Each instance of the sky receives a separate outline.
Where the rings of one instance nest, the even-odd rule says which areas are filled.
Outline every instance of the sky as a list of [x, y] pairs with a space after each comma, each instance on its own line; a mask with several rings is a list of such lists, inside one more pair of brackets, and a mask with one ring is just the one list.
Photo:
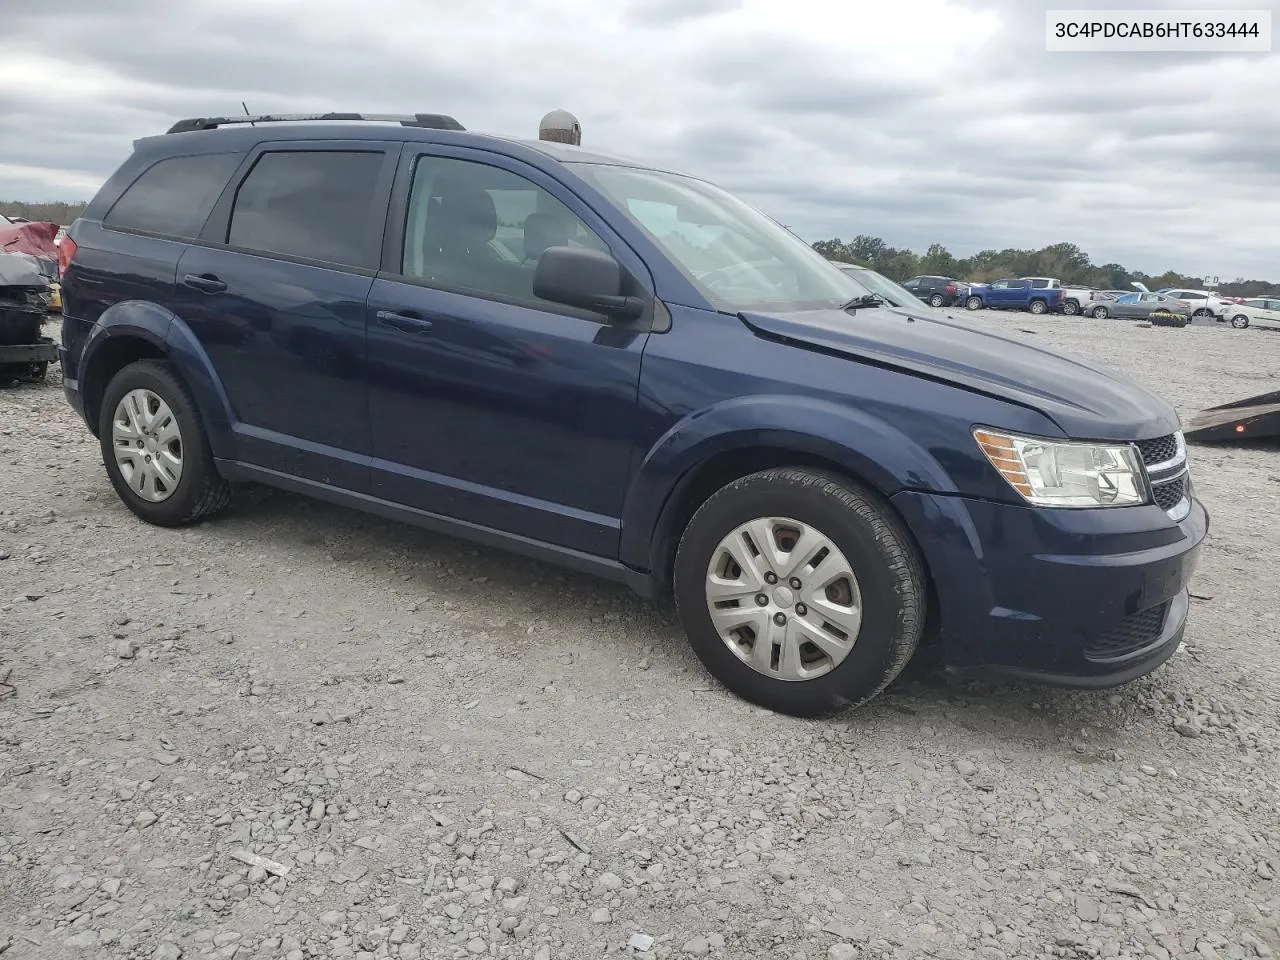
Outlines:
[[[417, 0], [2, 0], [5, 41], [0, 64], [0, 200], [86, 200], [128, 154], [134, 138], [164, 131], [177, 118], [241, 112], [241, 100], [255, 112], [433, 112], [451, 114], [470, 130], [533, 138], [542, 114], [563, 107], [581, 120], [584, 146], [700, 176], [739, 194], [811, 241], [868, 233], [919, 252], [937, 241], [961, 257], [985, 248], [1036, 248], [1062, 241], [1076, 243], [1097, 263], [1117, 262], [1135, 270], [1280, 281], [1280, 113], [1280, 58], [1277, 54], [1047, 53], [1044, 9], [1074, 6], [1037, 0], [903, 0], [872, 4], [804, 0], [471, 0], [468, 5]], [[1267, 3], [1162, 0], [1160, 7], [1239, 8]], [[1133, 8], [1141, 1], [1088, 0], [1097, 9]]]

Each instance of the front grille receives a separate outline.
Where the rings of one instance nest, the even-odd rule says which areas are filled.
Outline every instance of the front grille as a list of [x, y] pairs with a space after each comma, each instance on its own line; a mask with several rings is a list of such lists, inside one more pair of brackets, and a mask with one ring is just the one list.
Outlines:
[[1177, 454], [1178, 446], [1175, 434], [1153, 439], [1136, 442], [1144, 462], [1147, 466], [1163, 463], [1173, 459]]
[[1168, 606], [1167, 602], [1142, 612], [1126, 617], [1105, 633], [1089, 642], [1084, 649], [1085, 657], [1094, 660], [1112, 660], [1140, 650], [1154, 643], [1160, 638]]
[[1180, 504], [1186, 495], [1187, 478], [1185, 474], [1175, 479], [1167, 482], [1152, 485], [1152, 491], [1155, 502], [1166, 512], [1171, 511]]

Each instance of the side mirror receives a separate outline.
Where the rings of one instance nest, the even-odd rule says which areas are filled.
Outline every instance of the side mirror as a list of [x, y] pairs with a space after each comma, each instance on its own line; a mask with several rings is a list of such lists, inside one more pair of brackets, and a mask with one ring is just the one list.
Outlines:
[[553, 246], [546, 249], [539, 258], [533, 280], [533, 294], [541, 299], [598, 312], [618, 320], [634, 320], [644, 312], [645, 301], [641, 297], [624, 295], [624, 273], [619, 263], [609, 254], [584, 248]]

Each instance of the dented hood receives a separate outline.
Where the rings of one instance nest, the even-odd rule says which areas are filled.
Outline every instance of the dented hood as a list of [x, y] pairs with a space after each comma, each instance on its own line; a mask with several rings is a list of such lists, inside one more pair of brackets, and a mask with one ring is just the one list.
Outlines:
[[758, 335], [937, 380], [1034, 409], [1054, 420], [1066, 435], [1083, 439], [1136, 440], [1166, 435], [1180, 428], [1176, 412], [1169, 403], [1116, 372], [971, 326], [940, 311], [881, 307], [844, 311], [835, 309], [784, 314], [742, 313], [741, 320]]
[[49, 222], [20, 223], [0, 226], [0, 253], [12, 253], [27, 254], [57, 261], [57, 247], [54, 241], [59, 229], [59, 225]]

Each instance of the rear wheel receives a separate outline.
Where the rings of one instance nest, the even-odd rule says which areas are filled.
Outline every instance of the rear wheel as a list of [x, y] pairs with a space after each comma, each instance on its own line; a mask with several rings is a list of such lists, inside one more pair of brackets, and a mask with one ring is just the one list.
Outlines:
[[983, 304], [981, 299], [975, 296], [971, 296], [966, 301], [966, 306], [968, 310], [974, 311], [982, 308]]
[[1075, 315], [1081, 312], [1078, 304], [1072, 300], [1067, 300], [1063, 306], [1063, 311], [1065, 315]]
[[926, 593], [923, 566], [903, 525], [887, 505], [852, 481], [806, 470], [782, 468], [760, 472], [730, 483], [707, 500], [690, 520], [678, 547], [674, 572], [674, 591], [679, 617], [696, 654], [715, 677], [738, 696], [772, 710], [798, 716], [817, 716], [860, 704], [875, 696], [900, 673], [917, 647], [924, 624]]
[[1032, 300], [1029, 304], [1029, 310], [1034, 315], [1041, 315], [1047, 312], [1047, 305], [1045, 301], [1041, 300]]
[[1109, 312], [1107, 308], [1103, 306], [1093, 308], [1092, 315], [1095, 319], [1105, 319], [1109, 317]]
[[934, 294], [929, 298], [929, 302], [932, 307], [939, 308], [943, 307], [945, 303], [945, 299], [939, 294]]
[[1231, 327], [1238, 329], [1243, 329], [1249, 327], [1249, 319], [1247, 315], [1237, 314], [1231, 320]]
[[181, 526], [197, 522], [221, 510], [230, 499], [230, 486], [216, 471], [206, 434], [190, 390], [170, 364], [155, 360], [141, 360], [126, 366], [112, 378], [103, 396], [99, 422], [99, 437], [106, 471], [119, 497], [133, 513], [145, 521], [162, 526]]

